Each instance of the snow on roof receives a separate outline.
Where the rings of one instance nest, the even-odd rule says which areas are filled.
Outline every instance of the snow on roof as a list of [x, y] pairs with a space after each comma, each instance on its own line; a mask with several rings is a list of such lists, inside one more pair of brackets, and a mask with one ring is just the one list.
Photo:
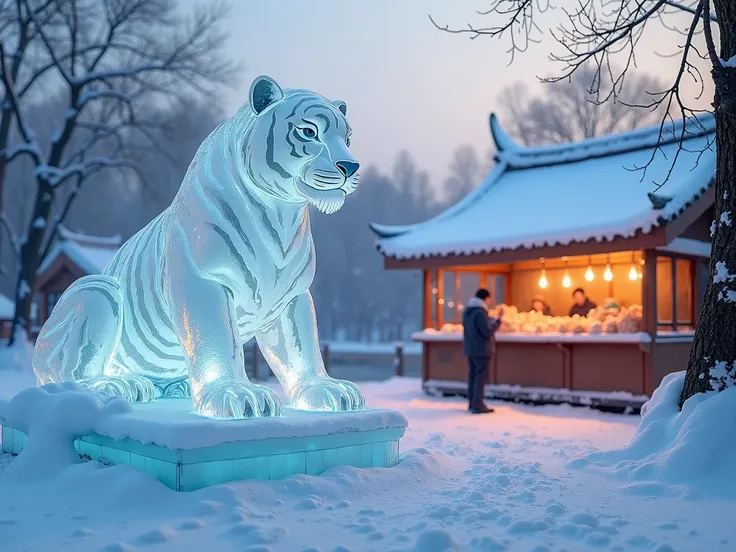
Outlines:
[[78, 232], [73, 232], [67, 229], [63, 226], [59, 224], [58, 233], [62, 240], [70, 240], [82, 245], [98, 246], [119, 248], [122, 242], [121, 236], [118, 234], [108, 237], [93, 236]]
[[[659, 125], [575, 143], [534, 147], [521, 146], [508, 137], [499, 126], [495, 116], [491, 115], [491, 130], [497, 149], [496, 164], [484, 182], [459, 202], [434, 218], [419, 224], [401, 227], [371, 224], [378, 237], [377, 248], [385, 256], [403, 259], [460, 254], [482, 254], [502, 250], [548, 246], [632, 236], [638, 231], [646, 233], [676, 217], [713, 184], [715, 172], [715, 119], [709, 115], [699, 117], [700, 125], [691, 120], [687, 122], [685, 140], [671, 174], [660, 191], [654, 183], [664, 181], [680, 146], [678, 139], [684, 122], [678, 121], [663, 130], [659, 150], [652, 159], [660, 134]], [[645, 165], [651, 160], [643, 181], [641, 171], [630, 170]]]
[[37, 273], [41, 273], [50, 267], [61, 254], [65, 254], [68, 258], [88, 274], [96, 274], [101, 273], [120, 247], [121, 239], [119, 235], [108, 237], [89, 236], [84, 234], [72, 232], [60, 226], [59, 231], [60, 241], [56, 244], [49, 254], [39, 267]]

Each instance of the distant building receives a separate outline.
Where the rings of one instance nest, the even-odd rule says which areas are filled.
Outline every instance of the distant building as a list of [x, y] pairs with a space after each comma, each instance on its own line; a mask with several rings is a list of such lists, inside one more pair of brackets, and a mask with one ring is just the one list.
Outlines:
[[[91, 236], [72, 232], [64, 228], [60, 228], [58, 241], [38, 268], [35, 289], [37, 309], [36, 326], [42, 326], [64, 291], [77, 279], [87, 275], [101, 273], [105, 267], [121, 246], [122, 241], [120, 236], [104, 237]], [[2, 301], [0, 299], [0, 321], [3, 313]], [[12, 310], [9, 317], [12, 319]]]

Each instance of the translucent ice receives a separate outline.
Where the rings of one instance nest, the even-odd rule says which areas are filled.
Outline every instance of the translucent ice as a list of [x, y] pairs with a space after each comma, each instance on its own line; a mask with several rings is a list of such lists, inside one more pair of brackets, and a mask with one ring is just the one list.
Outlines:
[[39, 383], [74, 381], [98, 391], [136, 401], [149, 401], [157, 397], [192, 396], [196, 413], [217, 418], [279, 416], [280, 400], [271, 389], [249, 382], [244, 369], [242, 344], [254, 338], [294, 407], [312, 410], [358, 410], [364, 407], [363, 393], [352, 383], [328, 377], [321, 359], [314, 308], [309, 290], [316, 269], [308, 206], [334, 214], [358, 185], [358, 163], [348, 150], [350, 133], [345, 105], [304, 90], [282, 90], [270, 77], [258, 77], [250, 88], [250, 100], [234, 117], [214, 130], [200, 146], [170, 207], [125, 243], [101, 274], [80, 279], [65, 292], [38, 336], [33, 363]]

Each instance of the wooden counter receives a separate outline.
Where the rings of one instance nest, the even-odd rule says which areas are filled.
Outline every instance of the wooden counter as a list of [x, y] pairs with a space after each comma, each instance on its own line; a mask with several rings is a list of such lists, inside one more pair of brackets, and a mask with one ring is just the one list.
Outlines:
[[[490, 397], [526, 400], [530, 396], [538, 402], [568, 402], [588, 404], [589, 399], [599, 402], [611, 401], [617, 405], [641, 406], [668, 372], [685, 370], [693, 334], [668, 332], [652, 337], [644, 332], [635, 333], [589, 334], [566, 334], [550, 333], [538, 334], [496, 333], [495, 350], [486, 391]], [[467, 377], [467, 363], [462, 350], [462, 335], [458, 333], [420, 332], [412, 336], [414, 340], [423, 343], [423, 380], [428, 391], [449, 394], [464, 394]], [[540, 389], [547, 391], [555, 400], [546, 400]], [[652, 352], [655, 347], [657, 352], [655, 365]]]

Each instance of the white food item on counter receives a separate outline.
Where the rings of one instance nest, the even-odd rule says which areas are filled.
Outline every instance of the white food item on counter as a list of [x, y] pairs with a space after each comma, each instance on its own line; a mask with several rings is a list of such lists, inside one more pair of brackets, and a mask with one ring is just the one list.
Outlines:
[[[571, 334], [634, 333], [642, 331], [643, 309], [641, 305], [622, 306], [615, 298], [607, 298], [603, 305], [591, 310], [585, 318], [578, 315], [572, 317], [566, 316], [559, 317], [553, 316], [547, 316], [533, 311], [529, 312], [520, 312], [516, 306], [501, 304], [489, 310], [489, 316], [496, 319], [502, 312], [502, 322], [498, 332], [503, 333], [536, 334], [552, 333]], [[445, 323], [439, 331], [432, 329], [425, 329], [426, 333], [462, 333], [462, 324]]]

